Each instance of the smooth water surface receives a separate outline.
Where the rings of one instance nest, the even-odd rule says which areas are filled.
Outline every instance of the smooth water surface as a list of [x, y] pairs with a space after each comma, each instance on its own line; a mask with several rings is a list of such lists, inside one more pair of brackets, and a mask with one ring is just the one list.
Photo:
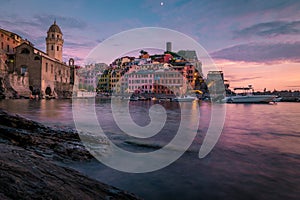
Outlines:
[[[83, 163], [73, 163], [68, 165], [91, 177], [136, 194], [146, 199], [300, 199], [300, 103], [287, 103], [281, 102], [275, 105], [263, 104], [226, 104], [226, 120], [222, 134], [216, 146], [208, 156], [202, 159], [198, 159], [198, 153], [209, 124], [211, 104], [206, 102], [200, 102], [200, 123], [197, 135], [188, 151], [179, 159], [167, 167], [157, 171], [141, 174], [134, 174], [121, 172], [108, 168], [96, 160]], [[129, 137], [118, 128], [112, 117], [109, 101], [95, 101], [95, 108], [101, 127], [106, 131], [109, 138], [120, 147], [135, 152], [147, 152], [156, 150], [164, 146], [173, 138], [176, 133], [178, 126], [180, 108], [172, 102], [165, 102], [161, 103], [167, 110], [168, 117], [167, 122], [162, 132], [148, 140]], [[43, 100], [39, 101], [21, 100], [1, 100], [0, 108], [49, 125], [74, 127], [72, 115], [72, 100]], [[154, 104], [150, 102], [132, 102], [130, 106], [130, 112], [133, 119], [138, 125], [145, 126], [149, 122], [148, 109]]]

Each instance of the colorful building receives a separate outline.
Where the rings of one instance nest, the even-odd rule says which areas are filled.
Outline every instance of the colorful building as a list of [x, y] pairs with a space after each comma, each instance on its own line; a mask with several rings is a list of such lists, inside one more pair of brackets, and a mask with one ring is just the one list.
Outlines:
[[154, 76], [154, 70], [139, 70], [125, 75], [126, 80], [127, 78], [128, 84], [128, 92], [130, 93], [134, 92], [135, 93], [151, 93], [153, 92]]

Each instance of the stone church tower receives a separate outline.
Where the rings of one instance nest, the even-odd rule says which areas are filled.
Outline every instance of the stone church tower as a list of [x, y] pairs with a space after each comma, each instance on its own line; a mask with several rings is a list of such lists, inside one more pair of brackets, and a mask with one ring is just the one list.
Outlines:
[[48, 55], [52, 58], [54, 58], [62, 62], [63, 45], [64, 41], [62, 37], [63, 35], [60, 28], [56, 23], [56, 21], [54, 21], [54, 22], [50, 27], [47, 33], [46, 44], [46, 51]]

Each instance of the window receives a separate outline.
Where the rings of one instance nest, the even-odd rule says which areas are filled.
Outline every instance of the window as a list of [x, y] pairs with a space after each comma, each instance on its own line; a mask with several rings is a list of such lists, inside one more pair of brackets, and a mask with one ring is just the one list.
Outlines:
[[53, 73], [53, 65], [51, 63], [51, 73]]
[[7, 47], [7, 52], [9, 52], [10, 48], [8, 44]]
[[57, 35], [57, 38], [59, 38], [59, 35]]
[[45, 71], [47, 72], [48, 70], [48, 63], [46, 63]]
[[2, 35], [1, 33], [1, 37], [4, 37], [3, 33]]
[[52, 44], [51, 46], [51, 50], [54, 50], [54, 46]]
[[34, 60], [40, 60], [39, 56], [35, 56]]
[[21, 54], [29, 54], [31, 52], [26, 48], [24, 48], [21, 50]]
[[1, 49], [4, 49], [4, 45], [2, 41], [1, 44]]
[[59, 46], [57, 46], [57, 51], [59, 51]]
[[25, 66], [21, 66], [21, 75], [25, 75], [26, 71], [27, 71], [27, 67]]
[[52, 34], [52, 38], [54, 38], [54, 34]]

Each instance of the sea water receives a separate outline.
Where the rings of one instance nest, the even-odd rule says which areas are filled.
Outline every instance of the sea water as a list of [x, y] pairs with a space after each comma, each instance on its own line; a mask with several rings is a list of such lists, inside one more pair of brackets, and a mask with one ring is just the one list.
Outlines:
[[[300, 195], [300, 104], [280, 102], [276, 104], [226, 104], [226, 110], [225, 123], [220, 137], [215, 147], [206, 157], [199, 159], [198, 153], [210, 123], [212, 104], [208, 102], [198, 102], [196, 107], [201, 113], [194, 118], [199, 117], [199, 125], [195, 139], [189, 149], [177, 160], [168, 166], [153, 172], [143, 173], [129, 173], [118, 171], [107, 166], [96, 160], [85, 162], [67, 164], [68, 166], [76, 169], [90, 177], [136, 194], [145, 199], [299, 199]], [[99, 123], [111, 141], [119, 147], [132, 152], [152, 152], [164, 147], [175, 137], [181, 118], [180, 112], [182, 108], [176, 102], [157, 102], [166, 109], [167, 116], [167, 122], [161, 133], [150, 138], [138, 139], [127, 135], [116, 125], [112, 113], [110, 101], [95, 100], [94, 104]], [[0, 108], [43, 123], [61, 128], [71, 127], [75, 129], [72, 111], [72, 100], [43, 100], [39, 101], [25, 100], [0, 100]], [[141, 126], [146, 126], [150, 122], [149, 109], [156, 102], [146, 101], [130, 102], [130, 115], [135, 123]], [[193, 102], [185, 102], [186, 105]]]

